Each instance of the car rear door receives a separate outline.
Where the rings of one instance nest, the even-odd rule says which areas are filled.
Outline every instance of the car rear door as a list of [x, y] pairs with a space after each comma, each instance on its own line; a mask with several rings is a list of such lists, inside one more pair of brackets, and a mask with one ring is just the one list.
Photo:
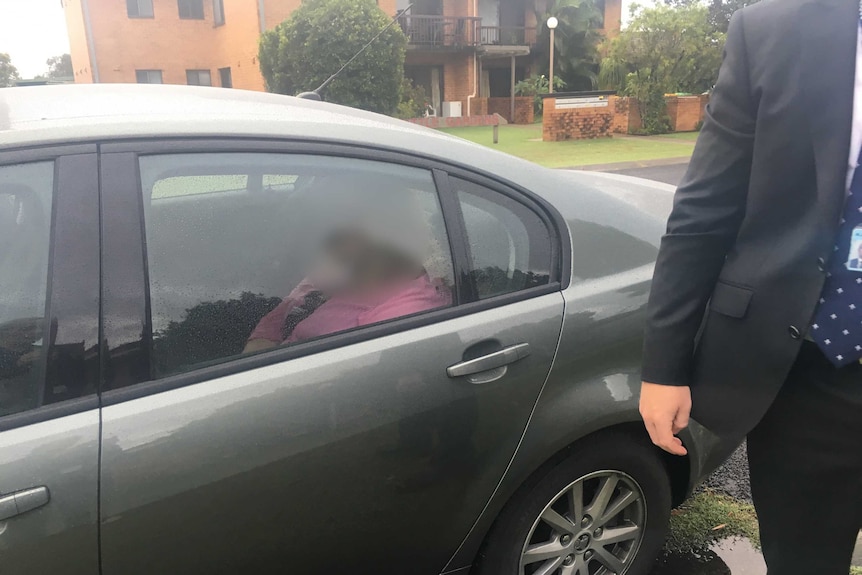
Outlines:
[[0, 573], [7, 574], [59, 573], [94, 575], [99, 573], [97, 508], [99, 437], [99, 415], [97, 393], [99, 360], [98, 339], [99, 273], [98, 192], [96, 146], [91, 145], [20, 151], [0, 151]]
[[[452, 178], [442, 166], [411, 157], [330, 146], [226, 142], [174, 143], [168, 155], [160, 143], [106, 145], [102, 160], [105, 288], [104, 333], [108, 348], [102, 429], [101, 540], [103, 574], [281, 572], [314, 573], [440, 572], [492, 495], [513, 455], [552, 362], [562, 324], [561, 249], [549, 218], [529, 199], [464, 173]], [[330, 288], [319, 271], [319, 252], [335, 248], [355, 266], [347, 288]], [[370, 272], [379, 288], [372, 311], [350, 315]], [[409, 284], [385, 283], [420, 260]], [[485, 246], [481, 236], [493, 233], [499, 245]], [[346, 231], [355, 235], [339, 249], [337, 238]]]

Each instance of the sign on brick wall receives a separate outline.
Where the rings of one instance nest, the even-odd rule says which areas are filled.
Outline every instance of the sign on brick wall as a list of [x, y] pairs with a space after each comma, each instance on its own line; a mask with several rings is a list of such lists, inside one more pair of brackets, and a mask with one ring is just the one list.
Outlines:
[[593, 97], [572, 97], [556, 98], [556, 110], [563, 109], [595, 108], [608, 106], [608, 99], [604, 96], [597, 96]]

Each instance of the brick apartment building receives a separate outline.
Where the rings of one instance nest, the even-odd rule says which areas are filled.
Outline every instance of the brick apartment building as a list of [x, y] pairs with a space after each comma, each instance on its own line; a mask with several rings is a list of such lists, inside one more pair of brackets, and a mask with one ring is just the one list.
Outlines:
[[[193, 84], [265, 90], [257, 59], [259, 35], [284, 21], [302, 0], [62, 0], [69, 34], [75, 83], [103, 82]], [[404, 73], [424, 88], [437, 112], [470, 115], [474, 98], [509, 97], [513, 78], [520, 79], [529, 75], [530, 51], [537, 41], [534, 3], [546, 0], [413, 0], [413, 9], [398, 22], [409, 41]], [[610, 34], [619, 28], [621, 0], [604, 0], [604, 30]], [[381, 8], [391, 15], [410, 4], [410, 0], [377, 0]]]

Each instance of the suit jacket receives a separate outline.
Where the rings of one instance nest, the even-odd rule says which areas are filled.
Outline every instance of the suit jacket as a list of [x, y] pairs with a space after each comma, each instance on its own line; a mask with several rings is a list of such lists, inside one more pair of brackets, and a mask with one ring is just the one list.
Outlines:
[[687, 174], [679, 187], [657, 261], [649, 306], [644, 348], [643, 380], [660, 384], [692, 386], [693, 418], [726, 440], [738, 441], [759, 421], [776, 396], [793, 363], [820, 296], [844, 204], [850, 144], [859, 13], [857, 0], [765, 0], [737, 12], [730, 23], [722, 66]]
[[862, 260], [858, 259], [851, 259], [848, 267], [851, 269], [862, 269]]

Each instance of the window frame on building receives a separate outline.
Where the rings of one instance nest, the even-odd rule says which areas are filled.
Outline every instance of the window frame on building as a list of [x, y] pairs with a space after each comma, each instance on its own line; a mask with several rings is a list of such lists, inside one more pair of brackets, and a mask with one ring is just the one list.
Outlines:
[[215, 27], [221, 26], [225, 24], [224, 4], [224, 0], [213, 0], [213, 18]]
[[232, 77], [232, 71], [231, 67], [218, 68], [220, 84], [221, 87], [226, 88], [233, 88]]
[[[186, 71], [186, 79], [187, 85], [196, 86], [205, 86], [212, 87], [212, 75], [210, 70], [206, 69], [191, 69]], [[207, 82], [203, 82], [201, 78], [203, 74], [208, 79]]]
[[[163, 84], [164, 80], [163, 71], [159, 69], [135, 69], [136, 77], [136, 83], [141, 84]], [[151, 81], [151, 74], [158, 74], [158, 81], [156, 82]], [[143, 77], [147, 79], [143, 81], [141, 79]]]
[[[127, 16], [134, 19], [150, 19], [154, 18], [154, 0], [126, 0]], [[146, 9], [142, 10], [142, 5]], [[132, 9], [134, 6], [134, 14]]]
[[204, 0], [177, 0], [179, 18], [185, 20], [204, 20], [205, 18]]

